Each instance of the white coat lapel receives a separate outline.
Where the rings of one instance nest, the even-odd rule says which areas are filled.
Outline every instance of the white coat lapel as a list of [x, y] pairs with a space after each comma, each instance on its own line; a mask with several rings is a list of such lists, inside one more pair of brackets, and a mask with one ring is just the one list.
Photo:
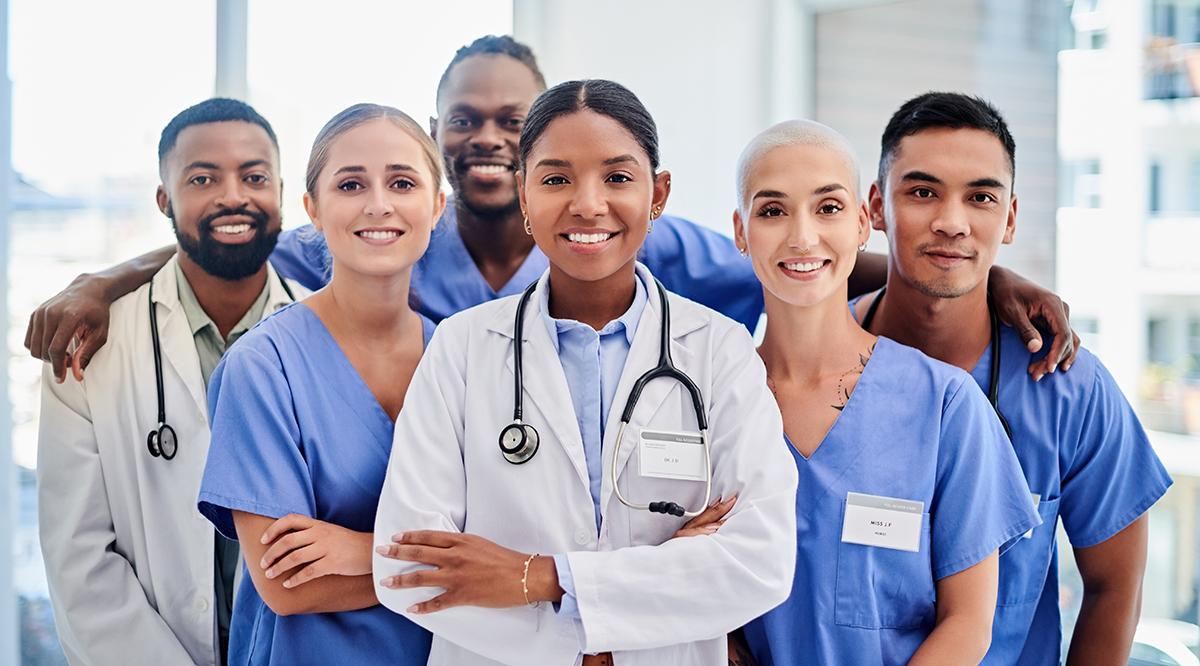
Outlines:
[[[648, 302], [641, 319], [615, 394], [615, 398], [606, 422], [604, 444], [604, 470], [601, 493], [601, 506], [606, 506], [612, 492], [610, 463], [623, 412], [634, 384], [643, 374], [657, 366], [659, 359], [662, 318], [662, 308], [657, 287], [650, 272], [639, 264], [639, 272], [648, 288]], [[684, 405], [682, 422], [663, 428], [692, 430], [696, 428], [690, 399], [681, 383], [671, 378], [661, 377], [646, 384], [623, 435], [620, 452], [615, 464], [620, 477], [637, 447], [639, 435], [643, 427], [650, 423], [668, 398], [677, 394]], [[704, 325], [705, 321], [690, 309], [684, 313], [678, 307], [672, 312], [671, 341], [671, 359], [676, 368], [697, 379], [689, 370], [694, 367], [694, 353], [678, 340]], [[704, 396], [706, 410], [708, 397]]]
[[[202, 422], [207, 423], [207, 405], [206, 392], [194, 339], [184, 311], [178, 297], [178, 287], [174, 257], [153, 277], [154, 299], [157, 310], [159, 332], [163, 361], [164, 382], [169, 381], [172, 371], [186, 387], [195, 407], [200, 413]], [[172, 419], [171, 410], [184, 407], [166, 404], [168, 422]]]

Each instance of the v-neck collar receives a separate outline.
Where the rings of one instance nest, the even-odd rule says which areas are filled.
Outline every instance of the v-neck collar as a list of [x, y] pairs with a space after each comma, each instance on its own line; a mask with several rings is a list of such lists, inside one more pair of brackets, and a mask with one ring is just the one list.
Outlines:
[[457, 218], [457, 209], [451, 207], [457, 203], [449, 200], [442, 221], [446, 232], [450, 235], [449, 239], [454, 261], [453, 265], [458, 266], [493, 299], [521, 292], [531, 283], [538, 279], [548, 265], [548, 260], [537, 246], [533, 246], [517, 270], [508, 281], [499, 291], [494, 290], [485, 278], [468, 250], [462, 237]]
[[[810, 455], [806, 456], [796, 448], [788, 436], [784, 435], [787, 444], [801, 462], [810, 463], [824, 450], [842, 425], [843, 421], [851, 422], [857, 418], [857, 413], [862, 409], [857, 405], [867, 399], [859, 395], [865, 392], [870, 393], [875, 376], [874, 368], [876, 359], [881, 353], [890, 353], [888, 346], [892, 341], [882, 336], [878, 336], [871, 356], [868, 360], [847, 402], [817, 447]], [[834, 454], [824, 454], [826, 458]]]

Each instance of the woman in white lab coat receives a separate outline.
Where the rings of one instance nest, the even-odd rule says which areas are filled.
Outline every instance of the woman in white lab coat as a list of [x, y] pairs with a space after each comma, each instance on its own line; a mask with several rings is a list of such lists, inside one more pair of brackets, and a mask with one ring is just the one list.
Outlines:
[[[547, 272], [526, 294], [483, 304], [442, 322], [412, 380], [401, 414], [376, 520], [375, 590], [382, 603], [434, 632], [430, 664], [577, 664], [582, 653], [586, 664], [725, 664], [725, 633], [782, 602], [790, 586], [795, 560], [794, 495], [797, 475], [782, 441], [781, 419], [765, 381], [764, 370], [746, 328], [702, 306], [663, 291], [635, 255], [669, 197], [670, 176], [659, 170], [655, 123], [633, 93], [610, 81], [564, 82], [541, 95], [528, 113], [520, 143], [519, 192], [527, 230], [551, 262]], [[690, 517], [720, 497], [737, 499], [720, 529], [684, 539], [671, 538]], [[667, 360], [694, 382], [695, 394], [676, 378], [660, 377], [646, 383], [635, 406], [626, 405], [638, 379]]]

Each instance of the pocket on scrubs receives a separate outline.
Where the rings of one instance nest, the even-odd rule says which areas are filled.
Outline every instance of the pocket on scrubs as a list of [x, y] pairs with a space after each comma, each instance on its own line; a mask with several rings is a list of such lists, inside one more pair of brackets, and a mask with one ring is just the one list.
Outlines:
[[1008, 606], [1021, 605], [1037, 601], [1040, 597], [1044, 588], [1054, 546], [1060, 498], [1039, 501], [1037, 509], [1043, 523], [1033, 529], [1031, 538], [1020, 537], [1000, 556], [998, 599], [998, 606]]
[[909, 629], [933, 624], [935, 617], [935, 592], [930, 555], [930, 530], [929, 513], [922, 514], [922, 529], [919, 552], [839, 542], [835, 594], [835, 624], [870, 629]]

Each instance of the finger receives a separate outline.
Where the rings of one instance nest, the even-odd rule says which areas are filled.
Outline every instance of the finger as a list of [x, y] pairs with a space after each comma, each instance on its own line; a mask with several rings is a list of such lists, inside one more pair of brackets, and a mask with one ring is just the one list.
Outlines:
[[[275, 563], [291, 552], [316, 543], [316, 539], [311, 530], [303, 530], [289, 533], [277, 539], [264, 554], [260, 561], [260, 569], [275, 568], [278, 572], [281, 568]], [[287, 567], [284, 571], [293, 567]]]
[[31, 326], [30, 341], [31, 343], [30, 352], [32, 356], [40, 360], [46, 361], [45, 354], [44, 336], [45, 324], [45, 314], [44, 309], [40, 308], [31, 315]]
[[87, 367], [96, 351], [103, 347], [107, 340], [108, 325], [104, 324], [82, 336], [78, 347], [72, 356], [73, 366], [76, 371], [78, 379], [82, 380], [83, 369]]
[[414, 604], [405, 611], [412, 614], [425, 614], [439, 611], [459, 605], [449, 591], [427, 601]]
[[724, 500], [719, 497], [711, 502], [705, 510], [685, 523], [681, 529], [688, 529], [714, 520], [718, 517], [717, 512], [719, 507]]
[[274, 521], [263, 533], [261, 539], [261, 543], [266, 544], [270, 543], [286, 532], [306, 529], [312, 526], [313, 522], [311, 518], [297, 514], [289, 514]]
[[285, 588], [291, 589], [310, 581], [321, 577], [327, 575], [324, 565], [325, 559], [320, 559], [305, 567], [282, 583]]
[[78, 348], [75, 353], [70, 354], [69, 359], [69, 367], [74, 377], [77, 382], [82, 382], [84, 377], [83, 370], [86, 366], [87, 362], [82, 360], [82, 356]]
[[1032, 321], [1031, 315], [1037, 315], [1039, 306], [1034, 305], [1032, 312], [1022, 309], [1008, 309], [1006, 318], [1011, 320], [1010, 324], [1018, 333], [1030, 353], [1036, 353], [1043, 347], [1043, 341], [1040, 333]]
[[34, 338], [34, 333], [38, 318], [38, 313], [35, 309], [30, 315], [24, 340], [24, 345], [26, 349], [33, 353], [32, 342]]
[[442, 567], [446, 562], [446, 556], [448, 549], [434, 547], [392, 543], [378, 546], [375, 552], [390, 559], [427, 564]]
[[46, 351], [48, 355], [56, 379], [61, 382], [65, 379], [68, 356], [67, 349], [77, 334], [73, 322], [69, 323], [63, 321], [55, 330]]
[[325, 551], [316, 544], [303, 547], [292, 551], [271, 566], [264, 572], [268, 580], [283, 575], [299, 567], [323, 559]]
[[1064, 372], [1069, 370], [1072, 366], [1081, 347], [1081, 342], [1079, 336], [1072, 330], [1072, 346], [1068, 357], [1059, 365]]
[[398, 589], [428, 587], [446, 587], [447, 579], [438, 569], [427, 569], [383, 578], [380, 582], [381, 586], [391, 589]]
[[432, 530], [416, 530], [393, 535], [392, 542], [413, 545], [424, 545], [444, 548], [448, 548], [463, 543], [465, 538], [463, 534]]

